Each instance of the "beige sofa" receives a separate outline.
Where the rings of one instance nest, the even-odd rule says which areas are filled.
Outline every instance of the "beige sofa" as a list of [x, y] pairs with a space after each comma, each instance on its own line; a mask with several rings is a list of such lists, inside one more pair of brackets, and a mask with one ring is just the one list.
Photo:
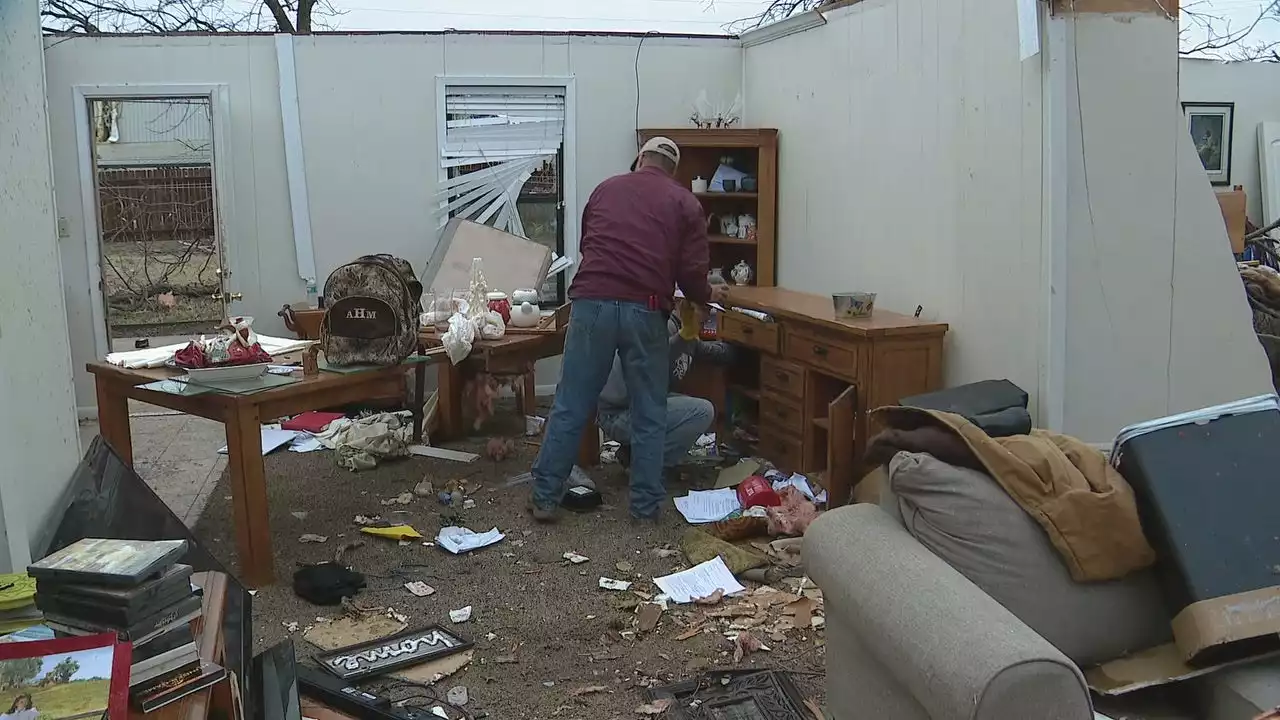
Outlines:
[[807, 570], [823, 591], [826, 611], [828, 712], [833, 720], [1090, 720], [1094, 717], [1083, 674], [1066, 656], [908, 534], [906, 530], [876, 505], [853, 505], [826, 512], [806, 532], [803, 550]]

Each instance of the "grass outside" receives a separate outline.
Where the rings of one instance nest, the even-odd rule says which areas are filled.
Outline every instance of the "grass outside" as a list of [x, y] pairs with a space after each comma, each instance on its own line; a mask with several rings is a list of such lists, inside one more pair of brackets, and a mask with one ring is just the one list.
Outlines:
[[[212, 242], [201, 243], [194, 247], [179, 241], [147, 241], [143, 242], [111, 242], [104, 245], [102, 276], [111, 337], [131, 337], [167, 334], [176, 328], [192, 331], [210, 330], [223, 319], [222, 304], [210, 296], [220, 288], [219, 261]], [[161, 298], [162, 293], [173, 293], [173, 303], [166, 304]]]
[[[34, 707], [38, 710], [41, 718], [65, 718], [107, 709], [109, 694], [109, 679], [89, 679], [51, 686], [31, 692]], [[15, 688], [14, 695], [18, 692]]]

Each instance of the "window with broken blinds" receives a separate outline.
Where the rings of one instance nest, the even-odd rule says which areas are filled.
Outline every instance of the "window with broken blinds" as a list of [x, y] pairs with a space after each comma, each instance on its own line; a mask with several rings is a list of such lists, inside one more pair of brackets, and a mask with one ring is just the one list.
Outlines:
[[[564, 206], [562, 173], [565, 114], [564, 87], [448, 85], [445, 94], [445, 138], [439, 154], [448, 178], [441, 189], [439, 201], [446, 210], [440, 217], [442, 227], [450, 217], [461, 217], [490, 225], [545, 245], [558, 255], [564, 254], [563, 219]], [[563, 274], [545, 282], [541, 292], [543, 303], [559, 305], [565, 298]]]

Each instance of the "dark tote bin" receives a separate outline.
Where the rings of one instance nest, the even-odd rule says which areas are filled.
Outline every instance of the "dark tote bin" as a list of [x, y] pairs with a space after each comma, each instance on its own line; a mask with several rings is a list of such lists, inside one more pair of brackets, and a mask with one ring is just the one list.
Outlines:
[[1280, 650], [1280, 505], [1280, 402], [1273, 394], [1142, 423], [1125, 429], [1116, 437], [1111, 462], [1134, 489], [1143, 530], [1158, 555], [1157, 570], [1163, 584], [1178, 647], [1190, 664], [1206, 666]]

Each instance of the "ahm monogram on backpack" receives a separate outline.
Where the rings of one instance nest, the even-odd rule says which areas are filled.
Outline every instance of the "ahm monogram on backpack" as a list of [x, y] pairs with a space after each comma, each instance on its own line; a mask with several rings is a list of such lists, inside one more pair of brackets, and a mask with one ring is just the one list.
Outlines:
[[325, 281], [324, 292], [326, 310], [321, 332], [321, 348], [328, 363], [338, 366], [369, 364], [390, 366], [402, 362], [417, 349], [423, 289], [410, 264], [403, 259], [385, 254], [363, 256], [334, 270]]

